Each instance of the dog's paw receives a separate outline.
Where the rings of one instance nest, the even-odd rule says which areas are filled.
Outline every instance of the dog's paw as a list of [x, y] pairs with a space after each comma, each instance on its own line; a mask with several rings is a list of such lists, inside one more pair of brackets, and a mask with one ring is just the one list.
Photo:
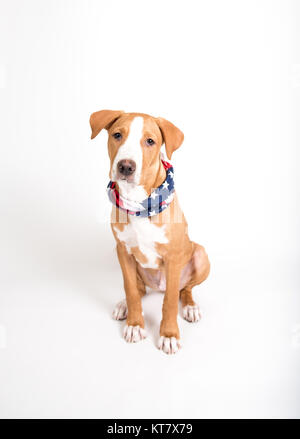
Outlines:
[[130, 343], [135, 343], [140, 341], [146, 338], [146, 332], [143, 328], [138, 325], [134, 326], [130, 326], [126, 325], [123, 332], [123, 336], [126, 341]]
[[126, 319], [127, 315], [127, 304], [125, 299], [121, 301], [115, 306], [115, 307], [112, 315], [115, 320], [122, 320]]
[[174, 354], [178, 352], [178, 351], [181, 347], [180, 340], [179, 340], [174, 337], [167, 337], [161, 336], [159, 340], [158, 347], [159, 349], [168, 354]]
[[201, 315], [200, 310], [198, 305], [190, 306], [192, 305], [186, 305], [183, 309], [183, 315], [184, 319], [190, 322], [196, 322], [200, 320], [201, 319]]

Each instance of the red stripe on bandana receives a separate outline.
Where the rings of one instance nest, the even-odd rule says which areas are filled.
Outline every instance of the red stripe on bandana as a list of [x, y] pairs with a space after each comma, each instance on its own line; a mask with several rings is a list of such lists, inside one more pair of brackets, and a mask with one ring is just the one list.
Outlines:
[[172, 165], [170, 163], [163, 160], [160, 161], [162, 162], [165, 169], [168, 169], [172, 167]]

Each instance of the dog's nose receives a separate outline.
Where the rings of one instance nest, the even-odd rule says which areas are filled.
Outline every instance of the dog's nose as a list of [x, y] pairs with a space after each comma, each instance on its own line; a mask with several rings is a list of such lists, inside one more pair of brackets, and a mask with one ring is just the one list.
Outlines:
[[136, 163], [132, 160], [124, 159], [125, 160], [120, 160], [117, 165], [117, 166], [119, 173], [125, 176], [129, 176], [133, 174], [135, 171], [136, 167]]

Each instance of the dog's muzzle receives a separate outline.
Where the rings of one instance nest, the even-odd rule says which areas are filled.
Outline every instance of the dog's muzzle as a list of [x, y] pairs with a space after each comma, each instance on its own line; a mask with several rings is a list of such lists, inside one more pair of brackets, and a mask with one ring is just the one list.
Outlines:
[[147, 198], [142, 201], [133, 201], [125, 198], [118, 192], [115, 181], [110, 181], [107, 187], [107, 191], [109, 199], [117, 208], [127, 211], [128, 214], [137, 216], [146, 217], [157, 215], [167, 208], [171, 203], [173, 201], [175, 188], [174, 187], [174, 170], [171, 164], [165, 160], [161, 160], [166, 172], [166, 179], [160, 186], [152, 190], [151, 194]]

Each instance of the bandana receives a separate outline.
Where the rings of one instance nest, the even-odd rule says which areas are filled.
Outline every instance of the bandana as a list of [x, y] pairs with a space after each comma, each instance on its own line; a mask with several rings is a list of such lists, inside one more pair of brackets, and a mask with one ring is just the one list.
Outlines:
[[134, 202], [125, 198], [117, 191], [115, 182], [110, 181], [107, 187], [107, 191], [109, 199], [115, 206], [123, 210], [127, 211], [128, 214], [137, 216], [146, 217], [153, 216], [165, 210], [172, 201], [174, 196], [174, 174], [172, 165], [168, 162], [161, 159], [161, 161], [166, 171], [166, 179], [159, 187], [153, 190], [148, 198], [141, 202]]

